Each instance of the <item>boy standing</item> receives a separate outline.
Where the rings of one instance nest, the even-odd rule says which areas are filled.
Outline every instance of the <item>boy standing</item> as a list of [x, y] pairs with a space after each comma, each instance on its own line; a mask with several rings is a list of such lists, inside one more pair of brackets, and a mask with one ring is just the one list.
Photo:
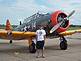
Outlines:
[[36, 41], [37, 54], [37, 58], [39, 58], [39, 51], [41, 51], [42, 52], [42, 56], [40, 57], [44, 58], [43, 51], [44, 51], [43, 48], [44, 48], [45, 38], [46, 33], [44, 29], [42, 28], [44, 27], [40, 27], [36, 32], [36, 36], [37, 34], [36, 39], [37, 43]]

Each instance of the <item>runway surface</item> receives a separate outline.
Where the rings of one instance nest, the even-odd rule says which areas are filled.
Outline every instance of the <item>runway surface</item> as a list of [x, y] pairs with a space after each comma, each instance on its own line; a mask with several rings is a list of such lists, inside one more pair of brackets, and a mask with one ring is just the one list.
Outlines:
[[66, 36], [66, 38], [68, 41], [68, 49], [66, 50], [60, 50], [59, 45], [60, 42], [58, 38], [54, 39], [46, 39], [45, 50], [44, 52], [45, 58], [36, 58], [36, 53], [34, 54], [29, 53], [28, 49], [28, 45], [26, 40], [15, 41], [11, 44], [7, 43], [10, 41], [6, 40], [0, 40], [0, 61], [81, 61], [81, 34], [78, 33], [70, 36]]

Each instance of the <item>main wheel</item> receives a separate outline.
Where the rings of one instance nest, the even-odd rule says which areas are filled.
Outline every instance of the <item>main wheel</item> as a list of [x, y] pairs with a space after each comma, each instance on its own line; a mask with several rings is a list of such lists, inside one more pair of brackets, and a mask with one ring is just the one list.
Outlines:
[[9, 43], [10, 43], [11, 45], [12, 41], [11, 39]]
[[62, 41], [61, 40], [60, 45], [61, 50], [66, 50], [68, 45], [67, 46], [67, 41]]
[[29, 47], [29, 52], [31, 53], [35, 53], [36, 52], [35, 43], [32, 43]]

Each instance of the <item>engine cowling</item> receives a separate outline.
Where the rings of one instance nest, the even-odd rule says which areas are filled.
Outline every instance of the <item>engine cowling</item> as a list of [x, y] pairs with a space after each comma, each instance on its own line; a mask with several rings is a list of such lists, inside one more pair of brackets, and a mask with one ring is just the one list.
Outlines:
[[[60, 11], [57, 11], [51, 14], [51, 20], [50, 18], [51, 22], [51, 25], [54, 26], [63, 20], [59, 20], [60, 16], [62, 18], [68, 17], [67, 16], [64, 12]], [[58, 33], [63, 32], [67, 30], [69, 26], [69, 19], [68, 21], [64, 21], [60, 27], [56, 30]]]

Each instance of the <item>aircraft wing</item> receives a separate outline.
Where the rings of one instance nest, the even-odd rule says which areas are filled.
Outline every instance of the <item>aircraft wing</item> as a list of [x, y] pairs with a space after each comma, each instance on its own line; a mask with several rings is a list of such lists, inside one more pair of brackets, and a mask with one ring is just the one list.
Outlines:
[[[19, 40], [28, 39], [29, 37], [36, 36], [36, 33], [34, 32], [24, 32], [16, 31], [12, 31], [12, 40]], [[79, 30], [71, 30], [59, 33], [59, 35], [68, 36], [66, 35], [71, 35], [75, 33], [81, 33], [81, 29], [77, 29]], [[3, 31], [5, 30], [1, 31], [0, 32], [0, 39], [10, 39], [7, 33], [7, 31]]]
[[79, 30], [71, 30], [59, 33], [61, 34], [59, 35], [68, 36], [66, 35], [71, 35], [75, 33], [81, 33], [81, 29], [77, 29]]
[[[14, 40], [18, 40], [27, 39], [28, 38], [36, 35], [35, 32], [22, 32], [16, 31], [12, 31], [12, 39]], [[10, 39], [10, 38], [7, 33], [7, 31], [0, 31], [0, 39]]]

